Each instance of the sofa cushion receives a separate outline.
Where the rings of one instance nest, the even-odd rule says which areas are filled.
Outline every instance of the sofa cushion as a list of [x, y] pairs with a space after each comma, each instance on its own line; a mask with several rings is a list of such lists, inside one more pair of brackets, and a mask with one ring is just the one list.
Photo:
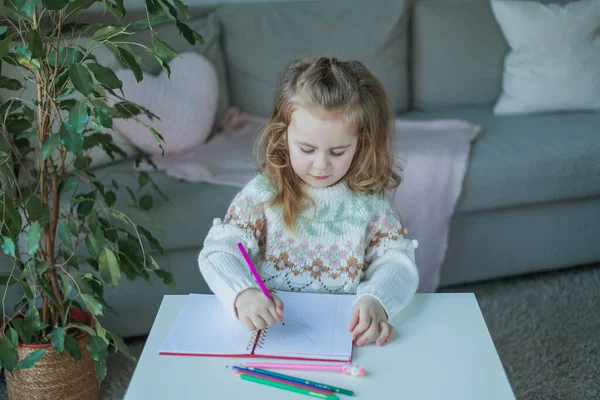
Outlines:
[[509, 48], [495, 19], [489, 1], [422, 1], [415, 4], [412, 25], [412, 49], [411, 60], [413, 84], [413, 107], [418, 110], [431, 110], [443, 107], [493, 106], [500, 92], [503, 67], [503, 59]]
[[514, 116], [494, 116], [491, 109], [456, 109], [436, 112], [411, 112], [405, 117], [412, 119], [459, 118], [482, 126], [482, 135], [473, 143], [470, 163], [457, 210], [465, 212], [505, 207], [523, 206], [529, 204], [569, 200], [595, 196], [600, 196], [600, 113], [567, 113], [558, 115]]
[[[222, 27], [215, 13], [213, 12], [206, 16], [193, 19], [185, 22], [190, 27], [198, 32], [203, 38], [205, 42], [203, 45], [197, 44], [193, 46], [180, 34], [177, 26], [170, 22], [164, 23], [154, 27], [156, 33], [161, 40], [165, 41], [174, 48], [177, 52], [181, 53], [193, 50], [205, 56], [213, 65], [217, 74], [219, 89], [219, 97], [216, 118], [218, 120], [222, 118], [230, 105], [225, 56], [221, 45], [222, 33]], [[158, 75], [162, 69], [155, 59], [137, 46], [133, 46], [141, 57], [144, 69], [147, 72], [154, 75]], [[131, 36], [130, 40], [147, 46], [151, 44], [151, 34], [147, 29], [136, 33]]]
[[321, 56], [326, 54], [342, 59], [356, 59], [362, 61], [382, 82], [389, 94], [393, 105], [399, 111], [406, 110], [408, 105], [407, 72], [407, 21], [404, 1], [370, 0], [333, 0], [329, 1], [222, 5], [216, 9], [224, 28], [224, 39], [232, 102], [244, 111], [264, 116], [270, 116], [278, 77], [286, 65], [302, 56]]
[[498, 115], [520, 114], [565, 111], [600, 111], [600, 0], [581, 0], [562, 5], [541, 3], [533, 1], [522, 2], [506, 1], [491, 1], [492, 9], [511, 49], [505, 58], [502, 91], [493, 111]]

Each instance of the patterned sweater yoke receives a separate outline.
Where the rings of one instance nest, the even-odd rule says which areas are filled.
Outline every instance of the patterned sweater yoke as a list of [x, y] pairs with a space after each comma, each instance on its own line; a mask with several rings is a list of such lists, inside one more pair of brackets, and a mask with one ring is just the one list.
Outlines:
[[343, 180], [333, 186], [318, 189], [305, 185], [304, 190], [313, 201], [305, 201], [300, 211], [294, 233], [284, 227], [283, 209], [270, 204], [275, 192], [265, 176], [258, 175], [239, 192], [232, 202], [224, 219], [216, 218], [206, 238], [198, 259], [200, 269], [206, 282], [227, 309], [235, 316], [234, 303], [238, 294], [251, 287], [258, 287], [237, 247], [237, 243], [243, 242], [269, 290], [355, 294], [359, 297], [369, 295], [379, 300], [391, 319], [412, 299], [418, 285], [418, 271], [414, 260], [417, 241], [406, 239], [406, 232], [394, 207], [386, 193], [366, 194], [354, 192]]

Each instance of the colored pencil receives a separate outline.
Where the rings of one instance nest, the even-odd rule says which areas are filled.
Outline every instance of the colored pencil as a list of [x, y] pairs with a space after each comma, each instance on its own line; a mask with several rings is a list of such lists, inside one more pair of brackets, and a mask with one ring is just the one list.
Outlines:
[[332, 394], [332, 391], [327, 389], [315, 387], [311, 385], [307, 385], [297, 382], [293, 382], [289, 380], [283, 379], [278, 378], [250, 371], [240, 370], [234, 370], [234, 373], [239, 374], [244, 374], [271, 381], [300, 388], [325, 394]]
[[327, 389], [333, 392], [350, 396], [354, 396], [354, 392], [350, 390], [337, 387], [330, 385], [308, 380], [300, 378], [277, 373], [271, 371], [267, 371], [259, 368], [252, 368], [251, 370], [275, 377], [284, 378], [292, 381], [309, 385], [321, 388]]
[[[272, 301], [274, 301], [273, 297], [272, 297], [261, 278], [258, 272], [252, 262], [242, 243], [240, 241], [237, 246], [248, 266], [255, 280], [259, 286], [264, 295]], [[283, 321], [281, 321], [283, 325], [285, 325]]]
[[305, 389], [269, 380], [241, 373], [239, 375], [242, 380], [244, 380], [260, 384], [294, 392], [300, 394], [302, 394], [316, 398], [327, 400], [336, 400], [339, 398], [332, 394], [326, 394]]
[[359, 366], [350, 364], [346, 365], [318, 364], [287, 363], [268, 363], [250, 362], [245, 364], [245, 367], [251, 368], [272, 369], [302, 370], [329, 371], [334, 371], [341, 372], [345, 374], [356, 375], [358, 376], [365, 375], [365, 368]]

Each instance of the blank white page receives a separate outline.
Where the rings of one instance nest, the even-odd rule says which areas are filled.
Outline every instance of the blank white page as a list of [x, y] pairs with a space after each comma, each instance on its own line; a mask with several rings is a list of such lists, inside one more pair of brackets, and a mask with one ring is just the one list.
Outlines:
[[283, 356], [305, 358], [315, 358], [346, 361], [351, 359], [352, 351], [352, 336], [348, 329], [351, 311], [355, 301], [355, 295], [341, 295], [287, 292], [278, 292], [277, 294], [284, 304], [284, 313], [283, 317], [285, 324], [277, 323], [268, 328], [262, 347], [256, 349], [255, 354], [260, 355]]
[[160, 348], [159, 353], [171, 353], [181, 355], [242, 355], [249, 354], [252, 349], [248, 349], [248, 341], [251, 335], [250, 331], [224, 309], [216, 296], [207, 294], [190, 294]]

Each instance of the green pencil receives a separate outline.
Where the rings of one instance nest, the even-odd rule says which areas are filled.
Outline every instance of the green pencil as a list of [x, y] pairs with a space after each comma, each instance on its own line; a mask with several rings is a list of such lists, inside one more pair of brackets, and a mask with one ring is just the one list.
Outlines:
[[309, 390], [293, 386], [290, 386], [276, 382], [244, 374], [239, 374], [241, 379], [277, 388], [294, 392], [321, 399], [330, 400], [338, 400], [338, 397], [334, 395], [330, 395]]
[[296, 382], [309, 384], [333, 391], [334, 392], [346, 395], [353, 396], [354, 392], [353, 391], [325, 384], [304, 379], [287, 375], [282, 374], [258, 368], [251, 368], [260, 372], [274, 377], [278, 377], [283, 378], [287, 380], [291, 380]]

